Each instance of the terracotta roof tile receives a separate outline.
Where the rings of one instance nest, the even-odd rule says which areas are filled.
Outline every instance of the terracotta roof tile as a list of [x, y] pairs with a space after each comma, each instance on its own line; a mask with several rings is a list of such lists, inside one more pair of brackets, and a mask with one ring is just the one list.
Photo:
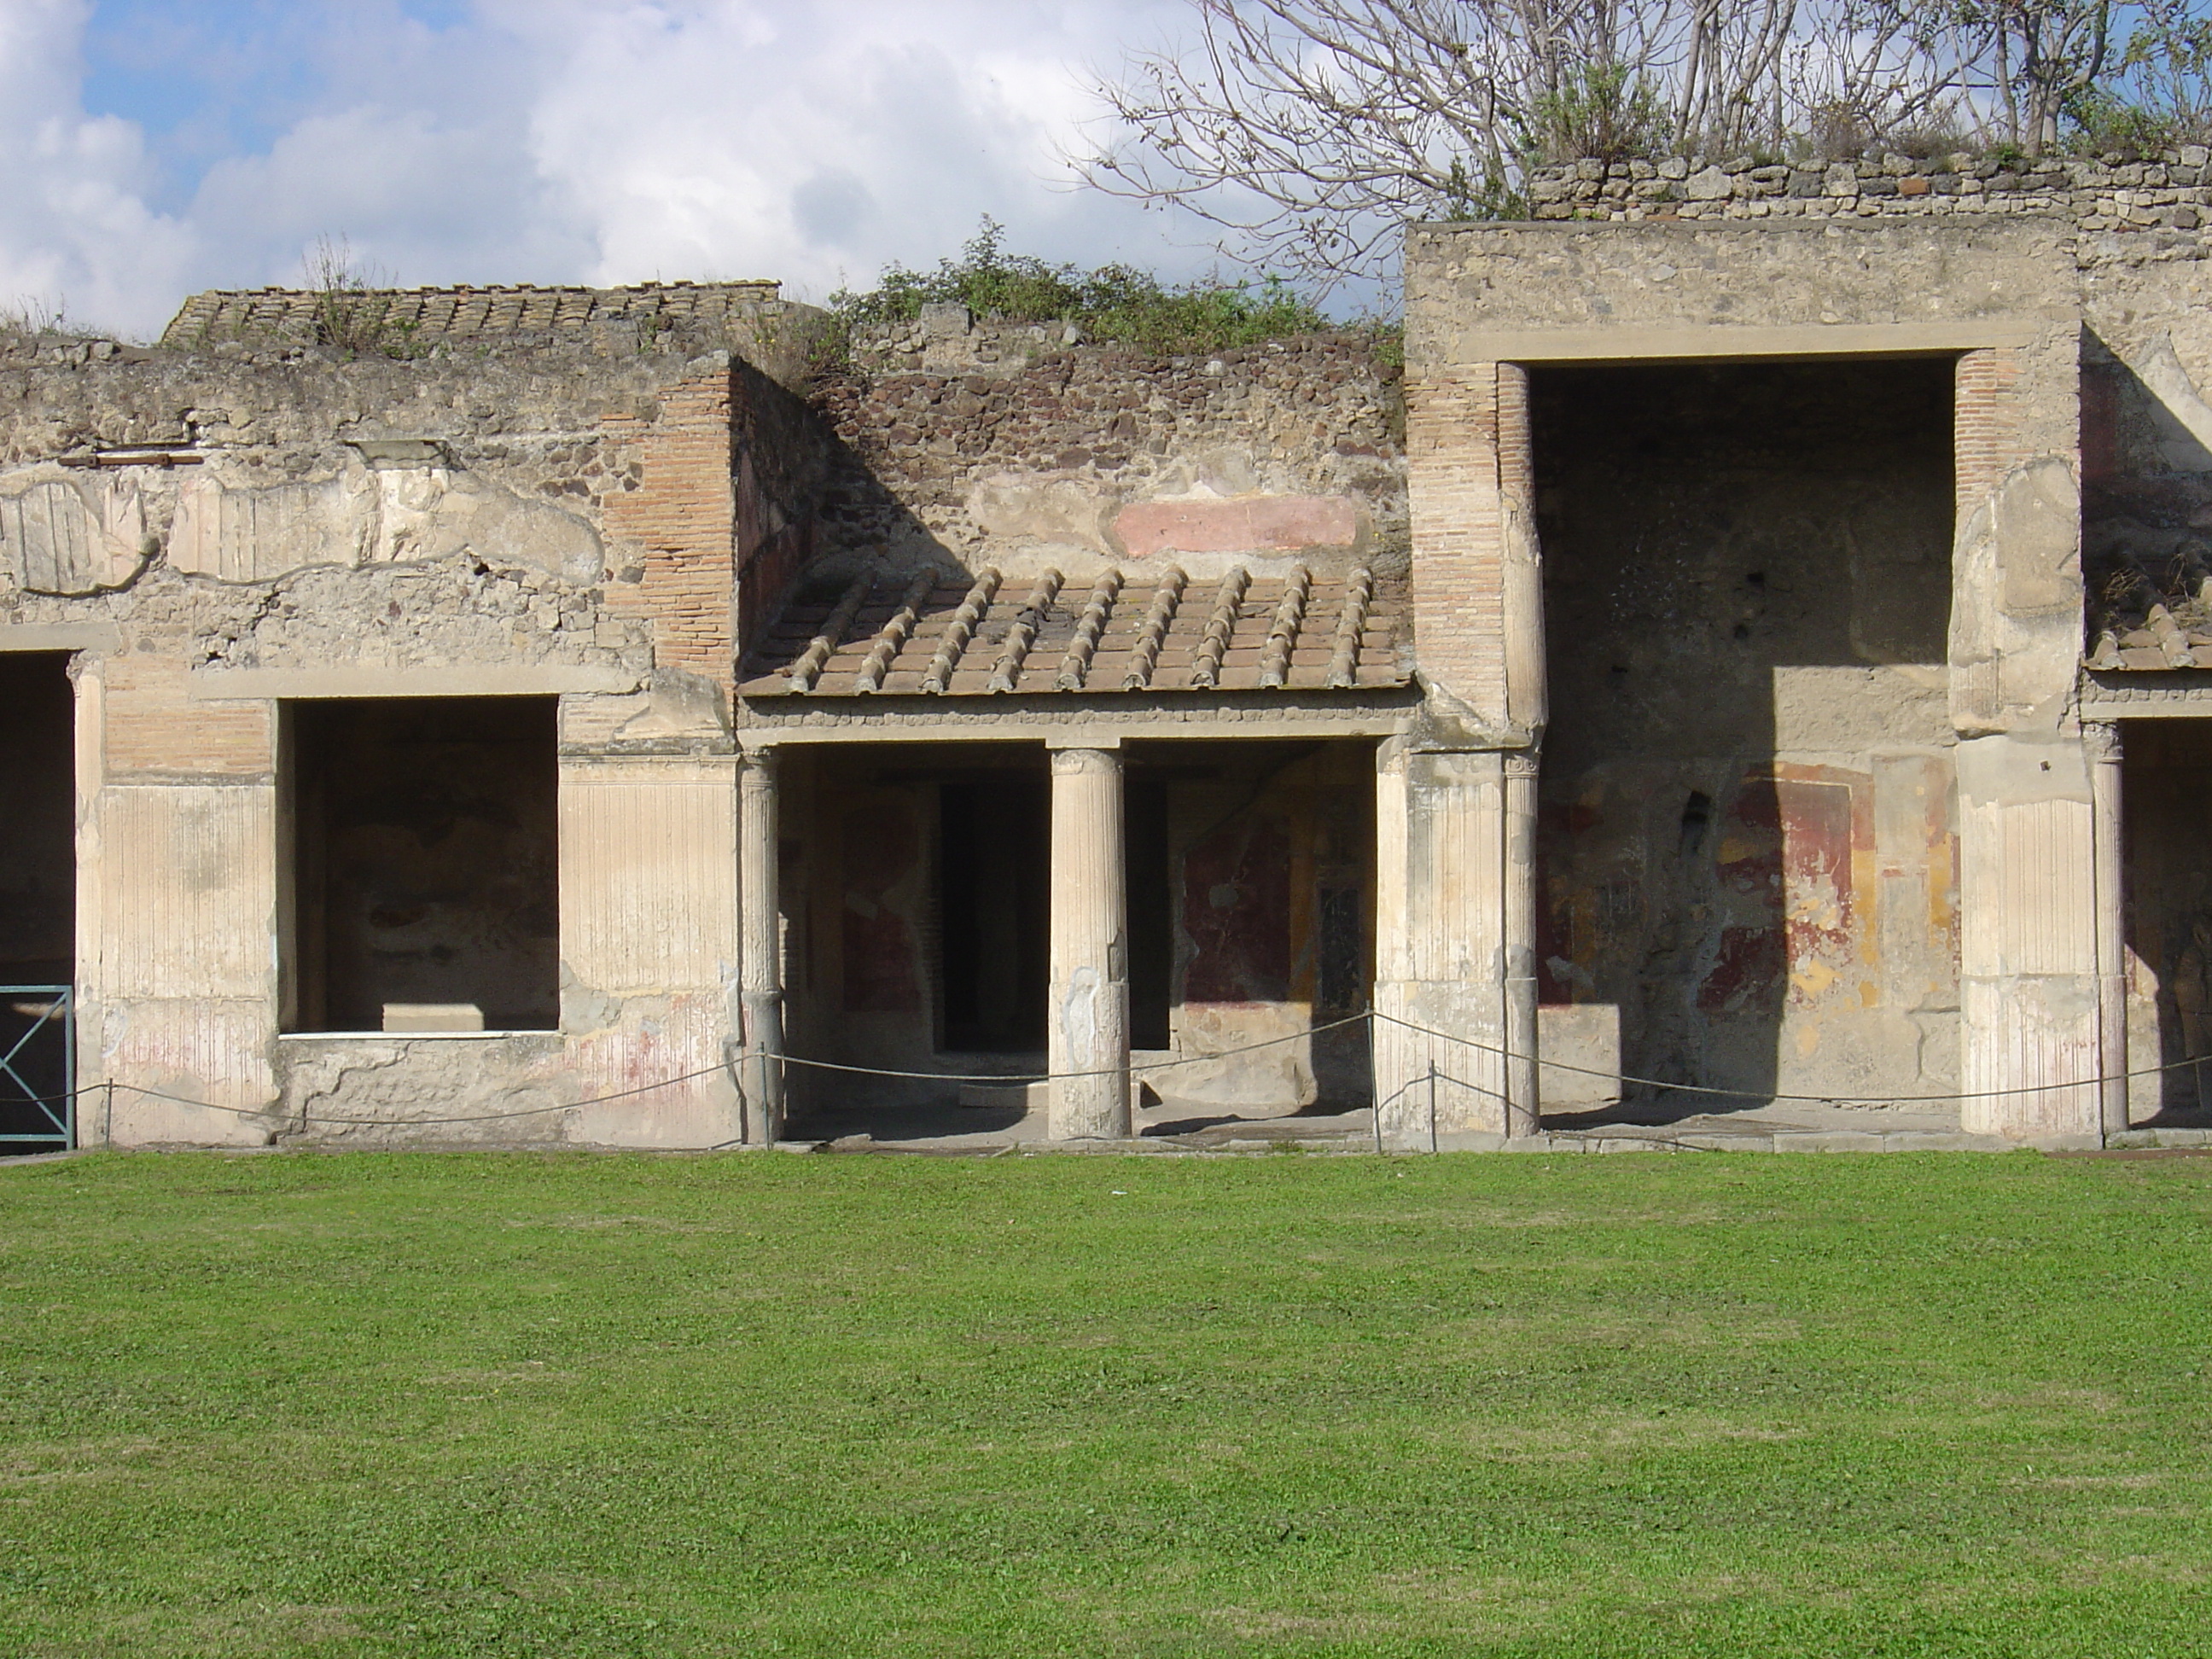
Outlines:
[[844, 582], [802, 580], [781, 613], [763, 630], [743, 668], [739, 691], [747, 697], [864, 696], [877, 692], [969, 696], [1002, 692], [1114, 694], [1148, 691], [1370, 689], [1408, 683], [1401, 610], [1366, 568], [1326, 578], [1300, 566], [1285, 577], [1257, 577], [1237, 565], [1218, 580], [1193, 581], [1179, 568], [1130, 572], [1116, 569], [1070, 583], [1051, 570], [1034, 578], [1008, 578], [992, 567], [969, 575], [939, 571], [899, 576], [875, 567]]
[[[650, 331], [685, 326], [720, 326], [751, 315], [780, 295], [778, 283], [752, 282], [650, 283], [604, 289], [574, 287], [465, 287], [366, 290], [344, 295], [348, 304], [380, 306], [386, 324], [416, 342], [536, 338], [581, 334], [591, 327], [627, 324]], [[330, 297], [317, 290], [272, 289], [208, 291], [190, 297], [165, 329], [161, 344], [185, 349], [226, 339], [261, 335], [315, 338], [319, 309]]]
[[2125, 519], [2091, 526], [2087, 566], [2090, 649], [2084, 661], [2092, 671], [2159, 672], [2212, 668], [2212, 549], [2192, 532], [2154, 529]]

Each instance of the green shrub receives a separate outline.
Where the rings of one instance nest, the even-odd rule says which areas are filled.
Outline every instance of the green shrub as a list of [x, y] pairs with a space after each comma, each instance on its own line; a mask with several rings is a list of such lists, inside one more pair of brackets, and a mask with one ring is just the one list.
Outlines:
[[874, 289], [861, 293], [841, 289], [828, 301], [833, 323], [822, 344], [824, 367], [847, 359], [854, 336], [888, 323], [912, 320], [930, 303], [959, 303], [977, 314], [1013, 322], [1073, 324], [1089, 339], [1124, 344], [1159, 356], [1196, 355], [1327, 330], [1330, 322], [1279, 277], [1269, 276], [1257, 284], [1208, 279], [1174, 287], [1126, 264], [1108, 264], [1091, 270], [1004, 251], [1002, 228], [987, 216], [957, 260], [944, 258], [934, 271], [914, 270], [894, 263]]

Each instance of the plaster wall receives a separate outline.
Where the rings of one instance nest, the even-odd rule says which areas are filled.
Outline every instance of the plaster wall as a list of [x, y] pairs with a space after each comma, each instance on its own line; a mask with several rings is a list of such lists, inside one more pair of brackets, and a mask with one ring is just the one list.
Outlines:
[[1745, 1091], [1883, 1097], [1953, 1091], [1957, 1082], [1956, 881], [1946, 649], [1951, 584], [1953, 369], [1941, 359], [1539, 368], [1532, 374], [1538, 534], [1544, 552], [1550, 695], [1541, 794], [1540, 968], [1545, 1002], [1597, 1004], [1618, 1012], [1623, 1071], [1633, 1076]]

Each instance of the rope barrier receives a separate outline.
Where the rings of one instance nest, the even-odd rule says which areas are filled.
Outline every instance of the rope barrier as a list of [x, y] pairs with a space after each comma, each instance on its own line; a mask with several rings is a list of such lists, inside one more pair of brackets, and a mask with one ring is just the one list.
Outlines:
[[1361, 1012], [1285, 1036], [1212, 1053], [1189, 1054], [1164, 1060], [1133, 1062], [1126, 1067], [1109, 1067], [1055, 1073], [1014, 1073], [981, 1074], [911, 1071], [854, 1066], [787, 1054], [760, 1055], [761, 1059], [778, 1065], [849, 1073], [942, 1082], [969, 1082], [1012, 1085], [1122, 1075], [1148, 1074], [1180, 1066], [1227, 1059], [1306, 1039], [1372, 1018], [1371, 1013]]
[[[1809, 1095], [1765, 1091], [1739, 1091], [1669, 1082], [1545, 1060], [1537, 1055], [1534, 1063], [1544, 1067], [1670, 1091], [1738, 1099], [1832, 1105], [1867, 1104], [1878, 1101], [1889, 1104], [1945, 1103], [1974, 1099], [2013, 1097], [2075, 1089], [2101, 1087], [2104, 1084], [2162, 1075], [2169, 1072], [2212, 1066], [2212, 1055], [2172, 1062], [2166, 1065], [2071, 1081], [2036, 1085], [2003, 1090], [1975, 1090], [1948, 1094], [1899, 1096]], [[1503, 1058], [1512, 1058], [1511, 1051], [1473, 1038], [1456, 1036], [1375, 1011], [1365, 1017], [1441, 1041], [1455, 1043]]]
[[[1106, 1076], [1149, 1077], [1187, 1066], [1213, 1063], [1312, 1038], [1362, 1023], [1379, 1024], [1503, 1059], [1515, 1057], [1506, 1048], [1474, 1037], [1454, 1035], [1377, 1011], [1367, 1011], [1273, 1038], [1207, 1053], [1075, 1072], [962, 1073], [860, 1066], [785, 1054], [757, 1053], [645, 1085], [580, 1100], [497, 1112], [424, 1117], [331, 1117], [300, 1109], [300, 1124], [370, 1127], [428, 1127], [497, 1122], [581, 1109], [659, 1091], [714, 1075], [726, 1075], [744, 1092], [736, 1068], [750, 1057], [787, 1075], [792, 1066], [835, 1073], [938, 1083], [981, 1083], [1009, 1086]], [[1739, 1090], [1672, 1082], [1539, 1057], [1539, 1066], [1657, 1091], [1724, 1099], [1840, 1106], [1942, 1104], [1980, 1098], [2007, 1098], [2081, 1089], [2212, 1065], [2212, 1056], [2069, 1081], [1941, 1094], [1866, 1096]], [[23, 1096], [23, 1103], [46, 1107], [105, 1091], [111, 1103], [115, 1091], [241, 1118], [291, 1115], [280, 1107], [242, 1108], [196, 1100], [125, 1082], [100, 1082], [52, 1097]], [[1493, 1097], [1500, 1091], [1437, 1072], [1432, 1066], [1419, 1083], [1445, 1083]]]

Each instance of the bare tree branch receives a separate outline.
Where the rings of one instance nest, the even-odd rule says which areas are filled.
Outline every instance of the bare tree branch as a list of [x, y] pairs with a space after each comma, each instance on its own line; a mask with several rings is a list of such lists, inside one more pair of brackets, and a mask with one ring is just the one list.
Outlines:
[[1399, 224], [1410, 218], [1495, 216], [1516, 211], [1526, 167], [1540, 161], [1655, 154], [1854, 155], [1881, 143], [2015, 145], [2032, 154], [2053, 148], [2120, 85], [2130, 111], [2151, 109], [2156, 131], [2203, 131], [2212, 121], [2206, 71], [2212, 67], [2210, 0], [1191, 0], [1192, 36], [1178, 46], [1133, 55], [1118, 72], [1095, 78], [1114, 139], [1073, 161], [1085, 182], [1112, 193], [1188, 211], [1215, 228], [1224, 255], [1295, 276], [1324, 293], [1342, 281], [1384, 276]]

